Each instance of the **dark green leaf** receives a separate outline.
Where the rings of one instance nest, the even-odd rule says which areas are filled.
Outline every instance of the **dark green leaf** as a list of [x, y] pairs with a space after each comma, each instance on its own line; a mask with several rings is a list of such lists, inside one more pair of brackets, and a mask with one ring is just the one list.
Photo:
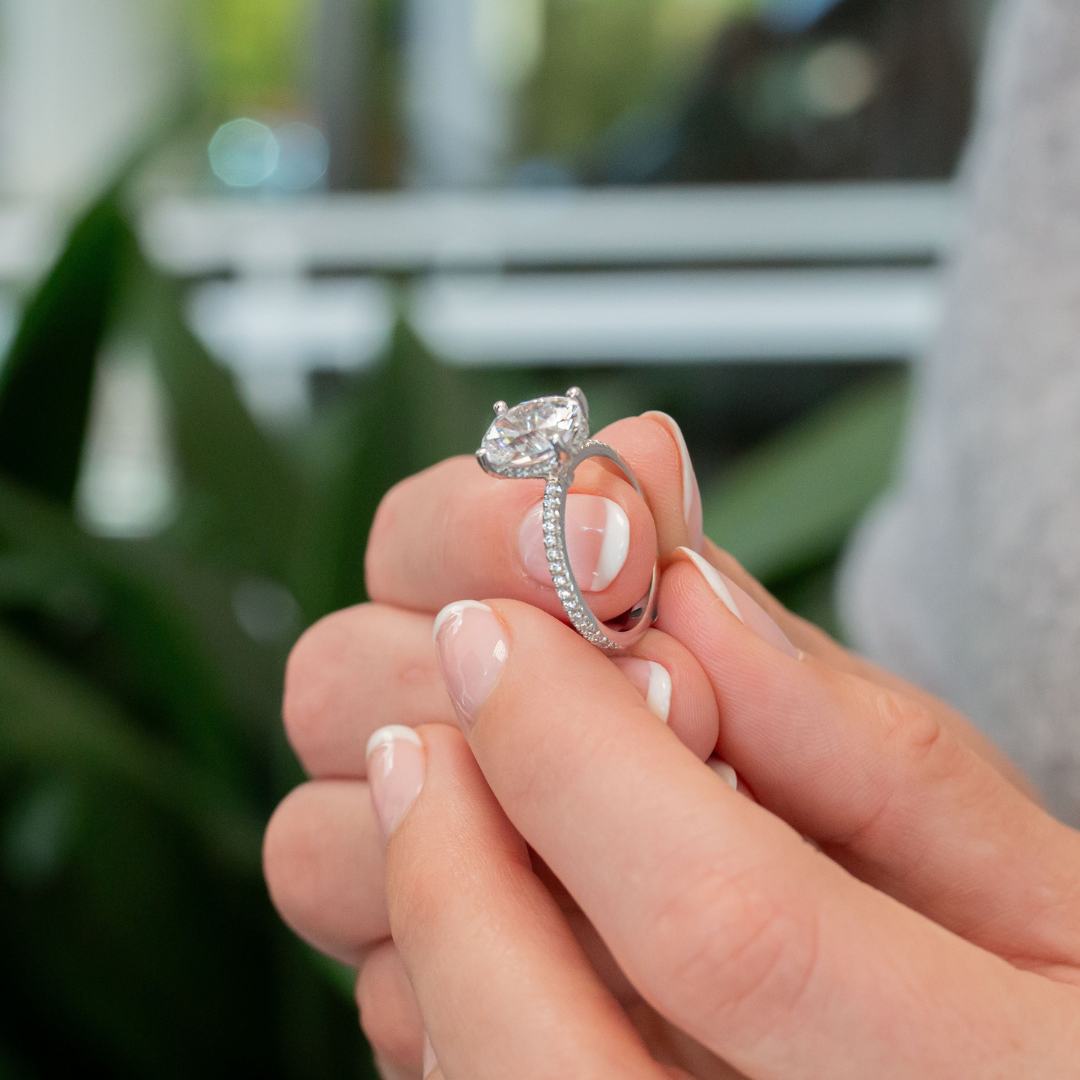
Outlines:
[[192, 768], [179, 754], [145, 736], [112, 702], [8, 632], [0, 628], [0, 770], [18, 766], [69, 770], [122, 781], [176, 816], [191, 828], [224, 863], [248, 873], [258, 872], [262, 826], [216, 780]]
[[905, 380], [890, 377], [853, 391], [744, 456], [703, 493], [706, 535], [732, 554], [753, 574], [764, 581], [777, 579], [822, 562], [837, 551], [858, 519], [891, 480], [906, 411], [907, 391]]
[[61, 258], [29, 302], [0, 376], [0, 471], [44, 495], [65, 504], [72, 503], [85, 433], [96, 358], [114, 310], [119, 278], [133, 239], [118, 207], [114, 191], [92, 206], [74, 227]]

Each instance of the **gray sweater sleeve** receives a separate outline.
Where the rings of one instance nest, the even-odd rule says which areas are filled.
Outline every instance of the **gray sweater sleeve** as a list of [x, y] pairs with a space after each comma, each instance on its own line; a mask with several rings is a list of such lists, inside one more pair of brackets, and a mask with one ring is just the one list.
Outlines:
[[841, 579], [840, 605], [855, 645], [878, 661], [943, 696], [971, 716], [1032, 778], [1060, 818], [1080, 826], [1080, 0], [1017, 0], [1006, 4], [995, 20], [974, 138], [963, 170], [968, 210], [964, 235], [950, 272], [945, 319], [938, 340], [918, 370], [911, 428], [898, 486], [856, 533]]

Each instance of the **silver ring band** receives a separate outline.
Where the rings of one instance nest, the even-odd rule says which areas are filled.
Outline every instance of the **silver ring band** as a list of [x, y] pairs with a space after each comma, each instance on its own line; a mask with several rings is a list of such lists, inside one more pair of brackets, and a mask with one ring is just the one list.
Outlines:
[[654, 563], [649, 592], [636, 606], [612, 623], [601, 622], [590, 609], [574, 575], [567, 553], [565, 530], [566, 499], [578, 465], [591, 456], [609, 459], [623, 472], [639, 495], [643, 493], [632, 471], [618, 453], [607, 444], [589, 438], [587, 401], [580, 389], [572, 388], [565, 397], [536, 398], [509, 410], [503, 401], [495, 404], [496, 417], [476, 455], [481, 466], [487, 473], [509, 479], [546, 479], [542, 508], [542, 526], [547, 562], [556, 593], [572, 625], [587, 641], [611, 653], [630, 647], [654, 621], [659, 580], [658, 563]]

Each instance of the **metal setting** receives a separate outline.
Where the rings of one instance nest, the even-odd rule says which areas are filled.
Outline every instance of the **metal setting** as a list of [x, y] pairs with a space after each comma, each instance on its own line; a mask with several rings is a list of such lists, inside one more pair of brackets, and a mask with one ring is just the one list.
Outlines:
[[564, 523], [567, 497], [578, 464], [590, 457], [603, 457], [613, 462], [625, 475], [639, 495], [643, 495], [632, 470], [612, 447], [589, 437], [587, 401], [583, 392], [574, 386], [564, 396], [533, 399], [510, 409], [501, 401], [494, 405], [496, 417], [476, 454], [480, 466], [491, 475], [511, 479], [546, 479], [542, 511], [542, 527], [548, 566], [557, 595], [573, 626], [584, 638], [605, 651], [616, 652], [631, 646], [654, 621], [659, 578], [659, 565], [655, 562], [648, 595], [630, 610], [611, 623], [603, 623], [591, 612], [573, 573], [567, 553]]

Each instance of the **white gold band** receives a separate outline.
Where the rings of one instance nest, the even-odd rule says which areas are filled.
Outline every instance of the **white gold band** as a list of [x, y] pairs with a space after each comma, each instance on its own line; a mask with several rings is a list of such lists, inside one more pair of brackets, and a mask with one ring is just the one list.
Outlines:
[[476, 455], [481, 466], [487, 473], [509, 479], [547, 479], [542, 508], [542, 528], [547, 562], [556, 593], [573, 626], [584, 638], [605, 651], [615, 652], [628, 648], [646, 631], [655, 619], [659, 574], [658, 562], [654, 564], [649, 591], [639, 603], [613, 623], [602, 623], [590, 609], [573, 572], [567, 552], [565, 529], [566, 500], [577, 466], [588, 457], [602, 457], [611, 461], [623, 472], [639, 495], [644, 496], [633, 472], [614, 449], [604, 443], [589, 438], [587, 401], [580, 389], [572, 388], [565, 397], [537, 398], [510, 409], [501, 401], [494, 406], [497, 416]]

